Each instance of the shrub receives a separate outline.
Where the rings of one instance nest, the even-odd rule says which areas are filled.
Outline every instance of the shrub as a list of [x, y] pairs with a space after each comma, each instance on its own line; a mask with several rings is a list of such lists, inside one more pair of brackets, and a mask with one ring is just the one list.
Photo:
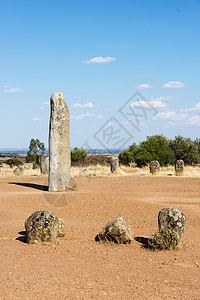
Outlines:
[[80, 161], [82, 162], [86, 159], [87, 155], [86, 149], [85, 151], [83, 148], [79, 149], [80, 148], [76, 147], [72, 150], [71, 151], [71, 162], [76, 162]]
[[19, 166], [23, 165], [23, 162], [17, 158], [13, 158], [3, 161], [3, 163], [7, 164], [11, 167], [15, 166]]
[[76, 161], [72, 161], [71, 160], [72, 166], [81, 166], [86, 167], [90, 165], [109, 165], [109, 157], [103, 156], [105, 155], [92, 154], [90, 155], [89, 155], [83, 160]]
[[153, 238], [148, 240], [148, 247], [152, 250], [156, 251], [157, 250], [174, 250], [178, 248], [179, 242], [180, 241], [178, 237], [177, 236], [176, 232], [172, 230], [167, 229], [163, 231], [155, 234], [151, 237]]
[[199, 143], [199, 139], [197, 139], [193, 142], [190, 138], [183, 138], [183, 137], [179, 135], [180, 136], [176, 136], [174, 140], [170, 140], [169, 144], [171, 149], [174, 153], [175, 160], [179, 160], [181, 159], [184, 161], [185, 165], [190, 165], [195, 164], [200, 162], [199, 147], [200, 147]]

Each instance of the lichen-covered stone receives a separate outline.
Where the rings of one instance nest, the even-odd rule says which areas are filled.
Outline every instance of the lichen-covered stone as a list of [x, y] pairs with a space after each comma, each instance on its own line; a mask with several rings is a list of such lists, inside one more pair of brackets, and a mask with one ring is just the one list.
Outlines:
[[60, 237], [65, 235], [65, 226], [63, 220], [59, 218], [58, 217], [54, 212], [47, 210], [38, 210], [33, 213], [25, 222], [26, 235], [27, 239], [27, 243], [33, 244], [36, 243], [55, 243], [58, 236]]
[[40, 169], [42, 174], [48, 174], [49, 170], [49, 156], [47, 155], [40, 155]]
[[154, 175], [158, 172], [159, 172], [160, 168], [160, 165], [158, 161], [156, 160], [152, 161], [151, 161], [149, 165], [150, 171], [150, 173]]
[[126, 244], [131, 243], [132, 239], [131, 234], [122, 216], [119, 217], [107, 223], [100, 233], [96, 236], [95, 240], [98, 241], [113, 242], [121, 244]]
[[177, 160], [175, 163], [175, 172], [177, 176], [179, 176], [183, 175], [184, 171], [184, 161], [180, 159], [181, 160]]
[[116, 173], [117, 172], [118, 164], [118, 158], [116, 158], [112, 157], [110, 162], [111, 170], [112, 173]]
[[68, 108], [64, 98], [63, 94], [59, 93], [53, 93], [50, 100], [51, 106], [50, 126], [49, 133], [49, 191], [60, 191], [65, 190], [69, 187], [70, 181], [71, 154], [70, 153], [70, 139], [69, 135], [70, 123], [70, 117]]
[[164, 232], [162, 231], [169, 230], [175, 232], [179, 240], [183, 236], [186, 226], [186, 218], [183, 212], [177, 208], [167, 207], [168, 208], [164, 208], [159, 212], [158, 217], [158, 222], [159, 232]]

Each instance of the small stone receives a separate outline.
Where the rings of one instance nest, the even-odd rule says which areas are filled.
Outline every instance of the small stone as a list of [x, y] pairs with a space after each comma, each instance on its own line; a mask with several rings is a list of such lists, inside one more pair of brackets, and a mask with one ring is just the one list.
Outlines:
[[175, 232], [178, 239], [181, 239], [182, 235], [183, 236], [186, 226], [186, 218], [183, 212], [177, 208], [167, 207], [168, 208], [163, 208], [159, 213], [158, 217], [158, 221], [159, 231], [161, 232], [166, 230], [170, 230]]
[[22, 167], [18, 167], [14, 170], [14, 174], [17, 175], [23, 175], [24, 173], [24, 168]]
[[119, 162], [118, 163], [118, 158], [112, 157], [110, 162], [111, 170], [112, 173], [116, 173], [118, 168]]
[[54, 212], [47, 210], [39, 210], [35, 212], [25, 221], [26, 236], [27, 238], [27, 243], [33, 244], [36, 243], [52, 243], [56, 242], [56, 237], [61, 237], [65, 235], [65, 226], [63, 220], [59, 218], [58, 217]]
[[156, 160], [152, 161], [151, 161], [149, 165], [150, 171], [151, 174], [154, 175], [159, 172], [160, 168], [160, 165], [158, 161]]
[[175, 163], [175, 172], [176, 176], [180, 176], [183, 175], [184, 171], [184, 161], [180, 159], [181, 160], [177, 160]]
[[98, 241], [113, 242], [121, 244], [127, 244], [131, 243], [132, 239], [131, 234], [122, 216], [119, 217], [107, 223], [100, 233], [96, 236], [95, 240]]

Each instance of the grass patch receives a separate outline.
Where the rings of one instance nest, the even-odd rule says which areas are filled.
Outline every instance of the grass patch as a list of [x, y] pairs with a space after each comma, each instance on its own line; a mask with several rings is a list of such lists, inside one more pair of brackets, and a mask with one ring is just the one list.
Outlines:
[[178, 249], [180, 240], [177, 236], [177, 233], [173, 230], [172, 230], [167, 229], [163, 231], [158, 233], [155, 233], [152, 238], [148, 240], [148, 248], [154, 251], [161, 250], [174, 250]]

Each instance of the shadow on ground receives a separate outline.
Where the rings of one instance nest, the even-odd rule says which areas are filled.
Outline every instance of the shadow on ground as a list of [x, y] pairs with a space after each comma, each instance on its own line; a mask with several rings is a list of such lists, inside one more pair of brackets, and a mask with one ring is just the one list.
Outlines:
[[134, 237], [134, 241], [135, 240], [141, 244], [143, 248], [151, 249], [151, 246], [150, 246], [152, 239], [151, 238], [139, 237]]
[[13, 182], [9, 182], [9, 184], [17, 185], [31, 188], [40, 190], [44, 191], [48, 191], [48, 186], [44, 185], [35, 184], [31, 183], [25, 183]]
[[27, 243], [26, 238], [26, 231], [21, 231], [17, 233], [20, 235], [20, 236], [15, 239], [23, 243]]

